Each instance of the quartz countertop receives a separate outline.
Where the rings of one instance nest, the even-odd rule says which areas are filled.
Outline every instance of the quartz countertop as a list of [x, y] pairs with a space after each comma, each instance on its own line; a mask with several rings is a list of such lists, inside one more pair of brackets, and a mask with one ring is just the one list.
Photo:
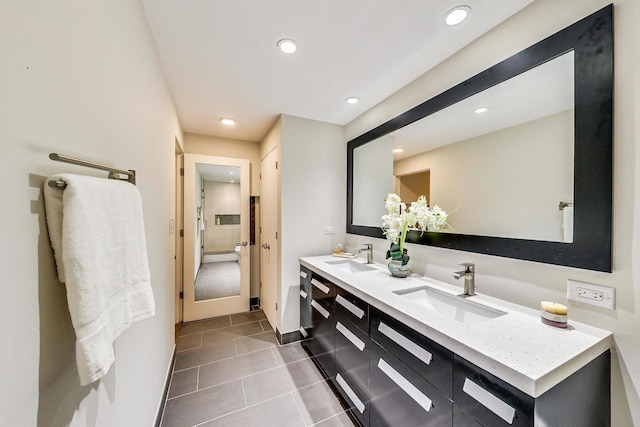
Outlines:
[[[456, 295], [461, 293], [462, 287], [415, 275], [405, 278], [393, 278], [383, 264], [369, 264], [374, 270], [353, 273], [345, 271], [326, 262], [341, 259], [334, 256], [300, 257], [300, 264], [320, 275], [464, 358], [535, 398], [541, 395], [587, 364], [612, 346], [613, 340], [611, 332], [573, 321], [569, 315], [568, 327], [564, 329], [545, 325], [540, 320], [539, 307], [529, 308], [480, 294], [466, 298], [472, 301], [504, 311], [505, 315], [473, 324], [464, 324], [414, 302], [393, 292], [427, 285], [439, 290]], [[362, 257], [351, 261], [363, 263]]]

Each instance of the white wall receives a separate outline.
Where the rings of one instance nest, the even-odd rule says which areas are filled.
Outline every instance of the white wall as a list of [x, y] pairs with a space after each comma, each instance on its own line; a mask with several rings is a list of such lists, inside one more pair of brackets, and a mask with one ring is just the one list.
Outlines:
[[[346, 221], [345, 203], [346, 197], [346, 151], [344, 147], [344, 138], [343, 127], [326, 123], [291, 116], [283, 115], [281, 119], [281, 234], [281, 304], [279, 329], [283, 333], [299, 330], [299, 257], [328, 254], [336, 244], [344, 242], [345, 235], [344, 228]], [[334, 226], [336, 231], [335, 235], [325, 235], [325, 226]]]
[[387, 213], [384, 206], [384, 202], [386, 195], [393, 192], [394, 177], [393, 179], [394, 167], [392, 150], [394, 141], [392, 136], [386, 136], [377, 139], [373, 142], [356, 148], [353, 154], [353, 188], [354, 206], [366, 206], [371, 208], [361, 209], [354, 209], [353, 214], [353, 223], [360, 225], [379, 225], [381, 216]]
[[[535, 308], [541, 299], [566, 302], [566, 279], [575, 279], [614, 287], [617, 291], [617, 309], [612, 311], [577, 303], [570, 303], [570, 319], [614, 331], [615, 345], [612, 367], [612, 426], [640, 425], [640, 326], [640, 261], [638, 251], [640, 247], [640, 187], [640, 154], [637, 149], [640, 143], [640, 37], [640, 1], [636, 0], [615, 1], [614, 19], [615, 23], [614, 172], [613, 273], [609, 274], [422, 246], [408, 245], [413, 271], [456, 284], [451, 275], [459, 262], [475, 262], [477, 267], [477, 291]], [[567, 26], [611, 2], [603, 0], [537, 0], [528, 7], [346, 126], [346, 140], [351, 139], [387, 120]], [[375, 240], [376, 260], [382, 262], [388, 245], [385, 240]], [[351, 234], [347, 243], [353, 247], [365, 238]]]
[[[169, 234], [169, 218], [174, 216], [174, 174], [175, 138], [182, 139], [181, 130], [140, 2], [125, 0], [90, 2], [26, 0], [2, 2], [0, 17], [0, 77], [0, 137], [4, 153], [0, 158], [0, 179], [4, 183], [0, 208], [0, 266], [5, 290], [0, 309], [1, 346], [0, 355], [0, 426], [150, 426], [154, 423], [173, 349], [174, 302], [173, 298], [174, 236]], [[45, 224], [42, 193], [45, 176], [63, 171], [105, 177], [106, 173], [50, 161], [47, 156], [52, 151], [137, 171], [143, 206], [156, 316], [133, 325], [115, 343], [116, 362], [102, 381], [80, 388], [75, 364], [74, 335], [67, 308], [65, 289], [56, 279], [55, 267]]]
[[563, 241], [562, 214], [558, 207], [560, 201], [573, 201], [573, 110], [564, 112], [445, 146], [395, 162], [395, 174], [400, 175], [430, 169], [430, 206], [436, 205], [448, 212], [454, 211], [447, 220], [456, 233], [553, 241]]

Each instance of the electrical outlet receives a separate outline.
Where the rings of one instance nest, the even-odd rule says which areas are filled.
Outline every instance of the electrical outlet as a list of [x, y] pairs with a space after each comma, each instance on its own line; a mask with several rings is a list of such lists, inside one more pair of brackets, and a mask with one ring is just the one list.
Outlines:
[[567, 297], [569, 300], [576, 301], [613, 310], [615, 307], [615, 288], [607, 287], [590, 283], [572, 280], [567, 280]]
[[169, 234], [173, 234], [175, 230], [175, 219], [172, 217], [170, 217], [169, 222]]

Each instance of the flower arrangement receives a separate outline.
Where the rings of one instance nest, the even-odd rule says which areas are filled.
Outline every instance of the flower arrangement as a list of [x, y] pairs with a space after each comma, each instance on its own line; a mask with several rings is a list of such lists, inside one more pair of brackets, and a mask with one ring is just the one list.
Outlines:
[[401, 261], [403, 266], [406, 265], [410, 258], [407, 254], [407, 250], [404, 247], [407, 231], [410, 229], [419, 229], [422, 233], [425, 231], [439, 231], [443, 229], [448, 225], [447, 222], [448, 214], [436, 205], [432, 208], [430, 208], [424, 195], [421, 196], [407, 208], [398, 195], [389, 192], [385, 199], [385, 207], [388, 213], [382, 216], [383, 223], [382, 228], [387, 239], [391, 242], [390, 247], [386, 254], [386, 259], [391, 258], [397, 261]]

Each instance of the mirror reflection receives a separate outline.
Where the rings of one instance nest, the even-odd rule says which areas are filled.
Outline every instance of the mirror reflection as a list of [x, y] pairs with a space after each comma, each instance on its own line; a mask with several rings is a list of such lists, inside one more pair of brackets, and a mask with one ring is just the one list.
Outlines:
[[[574, 147], [574, 53], [570, 51], [534, 68], [371, 142], [355, 148], [353, 154], [353, 224], [378, 227], [384, 211], [384, 196], [394, 191], [408, 204], [424, 193], [430, 205], [438, 205], [447, 212], [455, 211], [449, 217], [450, 231], [459, 234], [503, 237], [569, 243], [573, 241]], [[570, 205], [561, 209], [561, 202]]]
[[196, 218], [194, 218], [196, 234], [196, 251], [200, 251], [195, 258], [197, 275], [195, 282], [195, 300], [199, 301], [240, 295], [240, 280], [241, 226], [240, 167], [204, 164], [197, 164], [195, 178], [196, 192]]

